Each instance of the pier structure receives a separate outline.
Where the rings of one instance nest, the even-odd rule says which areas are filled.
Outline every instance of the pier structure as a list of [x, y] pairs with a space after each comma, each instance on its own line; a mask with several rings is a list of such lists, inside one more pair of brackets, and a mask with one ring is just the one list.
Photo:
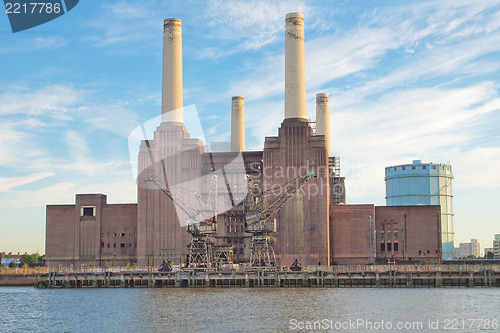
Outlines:
[[405, 288], [428, 287], [500, 287], [500, 267], [483, 267], [477, 270], [469, 269], [457, 269], [453, 268], [442, 270], [436, 267], [421, 268], [417, 270], [406, 267], [386, 267], [385, 269], [365, 270], [329, 270], [311, 269], [303, 271], [273, 270], [263, 268], [250, 270], [219, 270], [185, 269], [169, 272], [143, 271], [48, 272], [37, 274], [35, 284], [35, 288], [187, 288], [244, 287], [248, 288], [265, 287], [326, 287], [339, 288], [354, 287], [369, 288], [386, 287]]

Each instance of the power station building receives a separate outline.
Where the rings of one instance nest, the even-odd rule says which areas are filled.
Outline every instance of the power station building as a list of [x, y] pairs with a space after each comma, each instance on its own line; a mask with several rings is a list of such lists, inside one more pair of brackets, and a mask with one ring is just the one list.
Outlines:
[[161, 122], [156, 129], [153, 138], [141, 140], [138, 159], [138, 203], [130, 205], [107, 205], [105, 195], [77, 195], [75, 205], [47, 205], [46, 257], [50, 266], [108, 265], [137, 262], [138, 266], [155, 266], [167, 258], [177, 264], [185, 261], [191, 236], [187, 231], [188, 212], [175, 204], [150, 180], [159, 179], [165, 181], [172, 193], [181, 198], [186, 207], [199, 207], [200, 202], [215, 202], [213, 211], [199, 210], [217, 220], [217, 229], [214, 235], [218, 244], [232, 246], [235, 262], [249, 262], [251, 234], [245, 232], [244, 200], [247, 194], [246, 177], [250, 177], [253, 191], [265, 191], [278, 188], [306, 172], [314, 172], [314, 176], [275, 214], [277, 226], [275, 247], [278, 266], [290, 266], [296, 258], [304, 265], [357, 264], [383, 263], [393, 259], [402, 262], [439, 262], [441, 258], [441, 206], [379, 207], [372, 205], [346, 205], [344, 180], [338, 172], [338, 159], [331, 157], [329, 107], [328, 93], [316, 94], [316, 122], [314, 127], [308, 120], [306, 109], [304, 18], [301, 13], [288, 13], [285, 20], [285, 114], [276, 136], [265, 137], [263, 151], [245, 151], [244, 100], [241, 96], [232, 97], [231, 145], [223, 152], [209, 152], [202, 141], [192, 137], [184, 124], [182, 73], [182, 47], [181, 20], [168, 18], [164, 22], [162, 101]]
[[386, 191], [386, 206], [398, 206], [439, 205], [441, 208], [441, 227], [443, 259], [454, 259], [455, 248], [454, 241], [452, 199], [452, 181], [453, 177], [451, 164], [424, 163], [420, 160], [414, 160], [412, 164], [408, 164], [386, 167], [385, 171]]

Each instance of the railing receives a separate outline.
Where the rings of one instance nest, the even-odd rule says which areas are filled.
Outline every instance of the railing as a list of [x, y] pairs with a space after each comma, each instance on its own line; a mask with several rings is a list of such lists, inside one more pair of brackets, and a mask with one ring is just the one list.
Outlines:
[[[303, 271], [310, 272], [318, 271], [339, 272], [373, 272], [402, 271], [414, 272], [437, 271], [464, 271], [462, 272], [491, 270], [500, 271], [500, 264], [484, 265], [475, 264], [477, 265], [344, 265], [322, 266], [308, 266], [303, 268]], [[105, 268], [95, 267], [76, 268], [68, 267], [49, 268], [45, 267], [37, 268], [2, 268], [0, 274], [33, 274], [53, 272], [57, 272], [62, 273], [66, 272], [87, 273], [120, 272], [158, 272], [158, 267], [146, 267], [125, 266], [121, 267], [109, 267]], [[207, 270], [227, 271], [238, 272], [242, 273], [246, 271], [259, 269], [260, 270], [271, 270], [274, 268], [266, 267], [259, 268], [241, 264], [218, 268], [207, 268]], [[288, 271], [293, 272], [287, 267], [278, 267], [278, 271]], [[174, 272], [180, 269], [179, 265], [174, 265], [173, 270]], [[191, 268], [188, 270], [202, 270], [205, 268]]]

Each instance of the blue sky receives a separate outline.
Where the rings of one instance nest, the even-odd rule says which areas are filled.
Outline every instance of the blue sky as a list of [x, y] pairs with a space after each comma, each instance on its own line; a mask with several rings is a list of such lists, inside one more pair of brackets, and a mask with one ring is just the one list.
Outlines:
[[130, 163], [127, 136], [137, 126], [161, 113], [162, 19], [170, 17], [181, 18], [183, 26], [184, 105], [196, 105], [208, 141], [229, 141], [231, 96], [245, 96], [247, 150], [262, 149], [265, 136], [276, 135], [284, 113], [284, 17], [287, 12], [301, 11], [305, 17], [308, 117], [315, 118], [315, 93], [330, 93], [332, 153], [340, 156], [343, 172], [347, 179], [347, 202], [385, 204], [384, 167], [420, 159], [426, 162], [451, 162], [455, 177], [453, 182], [456, 244], [478, 237], [482, 247], [490, 246], [494, 233], [500, 233], [500, 213], [496, 210], [500, 197], [500, 97], [500, 3], [495, 1], [249, 1], [82, 1], [71, 11], [52, 22], [12, 35], [6, 13], [0, 13], [0, 204], [1, 251], [44, 252], [45, 204], [74, 203], [75, 193], [106, 193], [110, 203], [136, 202], [136, 186]]

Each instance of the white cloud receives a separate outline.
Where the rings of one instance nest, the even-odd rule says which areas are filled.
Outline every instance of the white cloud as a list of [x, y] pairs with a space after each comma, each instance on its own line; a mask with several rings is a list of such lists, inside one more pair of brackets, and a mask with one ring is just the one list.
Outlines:
[[209, 20], [208, 24], [216, 29], [217, 33], [214, 38], [234, 41], [236, 44], [218, 55], [226, 55], [229, 53], [238, 52], [255, 49], [259, 49], [268, 44], [281, 39], [284, 34], [283, 30], [284, 24], [284, 14], [290, 12], [304, 12], [311, 20], [313, 15], [313, 10], [302, 1], [274, 1], [272, 2], [259, 0], [243, 1], [228, 1], [214, 0], [209, 3], [206, 14]]
[[20, 89], [4, 91], [0, 96], [0, 115], [24, 114], [32, 116], [36, 115], [39, 116], [41, 115], [55, 118], [65, 120], [70, 118], [69, 112], [76, 110], [76, 105], [82, 102], [83, 98], [83, 92], [77, 90], [70, 86], [66, 86], [59, 84], [54, 84], [38, 89]]
[[31, 37], [25, 38], [19, 37], [17, 33], [15, 39], [11, 38], [9, 42], [3, 42], [5, 44], [0, 46], [0, 54], [15, 53], [21, 53], [34, 52], [46, 49], [52, 50], [63, 46], [67, 43], [64, 39], [58, 36], [52, 37]]
[[9, 178], [0, 177], [0, 191], [5, 191], [12, 188], [28, 184], [55, 175], [55, 173], [51, 172], [44, 172], [42, 173], [38, 173], [20, 177], [7, 177]]

